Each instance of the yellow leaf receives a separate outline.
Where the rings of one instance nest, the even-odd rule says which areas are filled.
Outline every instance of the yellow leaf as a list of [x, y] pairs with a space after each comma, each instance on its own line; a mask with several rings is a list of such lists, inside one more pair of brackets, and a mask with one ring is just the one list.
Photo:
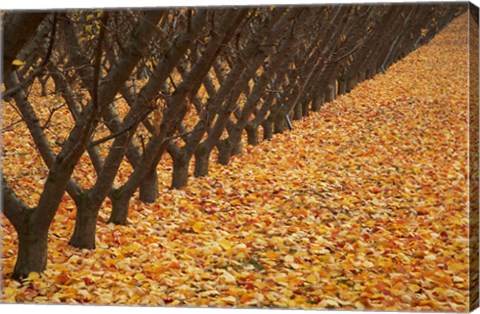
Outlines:
[[141, 273], [137, 273], [134, 277], [135, 279], [140, 281], [141, 280], [145, 280], [146, 278], [146, 276], [145, 275]]
[[411, 291], [416, 292], [420, 291], [421, 287], [415, 284], [412, 284], [408, 286]]
[[26, 62], [18, 59], [14, 59], [16, 60], [12, 61], [12, 65], [18, 66], [22, 66], [26, 64]]
[[92, 25], [86, 25], [85, 28], [86, 33], [87, 32], [91, 32], [92, 30]]
[[317, 278], [314, 274], [312, 274], [306, 277], [306, 281], [311, 283], [313, 284], [317, 283], [318, 279]]
[[203, 231], [204, 227], [204, 223], [203, 223], [199, 221], [197, 221], [197, 223], [196, 221], [192, 227], [192, 230], [197, 233], [199, 233]]
[[294, 257], [291, 255], [286, 255], [284, 259], [285, 261], [285, 262], [289, 263], [293, 263], [294, 261]]
[[426, 256], [425, 255], [425, 259], [432, 261], [436, 260], [436, 256], [434, 254], [430, 254]]
[[323, 308], [329, 307], [327, 308], [334, 307], [339, 307], [339, 303], [333, 300], [325, 299], [326, 300], [322, 300], [318, 305], [318, 307]]
[[40, 194], [36, 193], [37, 192], [33, 192], [31, 193], [31, 197], [34, 201], [38, 201], [40, 198], [41, 197]]
[[224, 282], [234, 284], [232, 283], [236, 283], [236, 279], [233, 275], [226, 271], [225, 271], [223, 275], [220, 277], [222, 278]]
[[462, 278], [458, 276], [454, 276], [453, 278], [453, 282], [457, 283], [466, 281]]
[[365, 310], [365, 306], [360, 302], [358, 301], [354, 303], [355, 308], [359, 310]]
[[232, 305], [236, 304], [236, 298], [233, 296], [227, 296], [229, 297], [225, 297], [221, 299], [223, 301], [229, 304], [233, 304]]
[[466, 269], [466, 265], [465, 265], [461, 263], [453, 262], [448, 264], [448, 269], [453, 272], [458, 273], [463, 270]]
[[363, 265], [368, 268], [373, 268], [375, 265], [371, 262], [367, 260], [368, 261], [364, 261]]
[[87, 22], [93, 19], [94, 17], [94, 15], [93, 14], [89, 14], [88, 16], [87, 14], [86, 20]]
[[28, 276], [25, 280], [33, 280], [38, 279], [40, 278], [40, 274], [37, 272], [30, 272]]
[[225, 239], [221, 239], [219, 243], [222, 248], [227, 251], [229, 251], [232, 247], [232, 243]]
[[276, 259], [278, 258], [278, 254], [276, 252], [272, 251], [267, 251], [265, 254], [266, 257], [270, 259]]
[[18, 290], [10, 287], [7, 287], [3, 289], [3, 292], [5, 296], [5, 297], [9, 298], [7, 297], [15, 296], [18, 292]]

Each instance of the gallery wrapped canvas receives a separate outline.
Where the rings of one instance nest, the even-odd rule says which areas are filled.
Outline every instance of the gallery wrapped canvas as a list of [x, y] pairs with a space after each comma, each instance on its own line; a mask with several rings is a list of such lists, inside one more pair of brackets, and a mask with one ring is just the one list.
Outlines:
[[468, 2], [402, 3], [284, 4], [47, 10], [7, 10], [2, 13], [2, 110], [1, 303], [60, 304], [292, 309], [375, 311], [469, 312], [478, 307], [478, 165], [479, 83], [478, 7]]

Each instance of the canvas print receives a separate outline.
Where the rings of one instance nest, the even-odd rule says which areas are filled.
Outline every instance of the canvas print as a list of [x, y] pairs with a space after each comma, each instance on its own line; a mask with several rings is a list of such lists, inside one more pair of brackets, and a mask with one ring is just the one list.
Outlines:
[[170, 307], [196, 307], [467, 312], [478, 307], [478, 30], [479, 8], [469, 2], [433, 3], [397, 3], [175, 7], [131, 9], [90, 9], [2, 12], [1, 150], [2, 154], [1, 259], [1, 303], [124, 305]]

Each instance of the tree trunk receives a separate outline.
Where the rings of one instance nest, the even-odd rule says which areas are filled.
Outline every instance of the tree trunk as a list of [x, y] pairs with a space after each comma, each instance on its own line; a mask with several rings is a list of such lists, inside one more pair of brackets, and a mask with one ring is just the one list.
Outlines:
[[277, 111], [275, 115], [274, 126], [273, 134], [283, 133], [285, 131], [286, 125], [285, 116], [282, 111]]
[[209, 161], [209, 155], [207, 151], [200, 145], [197, 149], [194, 155], [195, 159], [194, 177], [198, 177], [206, 176], [208, 175]]
[[98, 216], [98, 210], [91, 207], [89, 200], [89, 196], [87, 192], [86, 192], [80, 196], [79, 200], [76, 204], [77, 209], [76, 213], [75, 226], [73, 234], [69, 242], [69, 244], [75, 247], [80, 248], [91, 249], [95, 249], [95, 243], [96, 227]]
[[128, 217], [129, 203], [130, 197], [126, 197], [122, 195], [121, 190], [117, 190], [112, 193], [111, 192], [112, 211], [108, 222], [113, 223], [117, 225], [126, 225], [127, 217]]
[[265, 140], [269, 140], [272, 138], [273, 134], [273, 122], [269, 119], [268, 119], [263, 122], [262, 121], [263, 133], [263, 139]]
[[348, 93], [352, 91], [357, 84], [357, 81], [356, 76], [354, 76], [347, 79], [346, 86], [346, 92]]
[[330, 84], [327, 88], [327, 92], [325, 94], [325, 102], [330, 102], [334, 100], [335, 100], [336, 96], [335, 86], [334, 84]]
[[190, 159], [189, 158], [187, 159], [185, 155], [182, 154], [182, 155], [177, 158], [173, 159], [173, 168], [171, 188], [174, 189], [179, 189], [182, 187], [186, 186], [188, 182], [188, 168]]
[[312, 105], [312, 109], [313, 111], [317, 111], [320, 110], [324, 103], [325, 97], [324, 99], [324, 94], [318, 94], [314, 99]]
[[228, 139], [222, 140], [217, 144], [218, 152], [219, 150], [217, 162], [220, 164], [225, 165], [227, 165], [229, 161], [230, 157], [230, 150], [231, 148], [230, 141]]
[[18, 231], [19, 247], [17, 258], [13, 273], [13, 279], [20, 279], [28, 277], [30, 272], [36, 272], [40, 273], [46, 269], [47, 261], [48, 232], [48, 228], [44, 230], [37, 230], [31, 226], [21, 231]]
[[358, 83], [362, 82], [366, 80], [366, 72], [364, 71], [360, 71], [358, 75]]
[[346, 80], [343, 78], [339, 78], [338, 81], [338, 95], [341, 95], [346, 94]]
[[302, 113], [303, 117], [308, 117], [309, 115], [309, 109], [310, 101], [308, 100], [304, 100], [302, 103]]
[[235, 140], [230, 140], [231, 145], [230, 152], [230, 157], [236, 155], [241, 155], [243, 151], [242, 142], [242, 135], [241, 135]]
[[255, 146], [258, 145], [259, 141], [258, 126], [252, 123], [248, 123], [245, 128], [247, 135], [248, 144]]
[[374, 75], [374, 72], [372, 70], [368, 69], [365, 71], [365, 75], [366, 79], [372, 79]]
[[146, 203], [154, 203], [158, 197], [158, 174], [157, 176], [156, 166], [146, 174], [142, 182], [139, 186], [140, 198], [140, 200]]
[[41, 84], [41, 96], [46, 97], [47, 95], [47, 86], [46, 86], [48, 78], [42, 78], [38, 77], [39, 80]]
[[295, 107], [294, 106], [294, 111], [293, 120], [301, 120], [303, 116], [303, 112], [302, 111], [303, 109], [301, 103], [297, 103]]

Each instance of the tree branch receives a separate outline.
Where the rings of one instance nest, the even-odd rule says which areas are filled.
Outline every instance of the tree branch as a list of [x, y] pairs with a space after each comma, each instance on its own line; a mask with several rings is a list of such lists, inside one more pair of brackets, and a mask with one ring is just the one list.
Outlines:
[[1, 186], [2, 184], [3, 200], [3, 205], [0, 209], [17, 230], [18, 230], [23, 220], [23, 215], [29, 208], [21, 199], [17, 197], [15, 193], [6, 180], [2, 172], [2, 181]]
[[150, 112], [152, 112], [153, 108], [148, 108], [150, 109], [146, 110], [143, 114], [139, 115], [138, 119], [136, 119], [133, 121], [128, 125], [114, 133], [110, 134], [110, 135], [95, 141], [91, 142], [88, 146], [88, 148], [91, 147], [96, 146], [119, 136], [124, 133], [129, 131], [136, 126], [138, 122], [140, 122], [146, 118]]

